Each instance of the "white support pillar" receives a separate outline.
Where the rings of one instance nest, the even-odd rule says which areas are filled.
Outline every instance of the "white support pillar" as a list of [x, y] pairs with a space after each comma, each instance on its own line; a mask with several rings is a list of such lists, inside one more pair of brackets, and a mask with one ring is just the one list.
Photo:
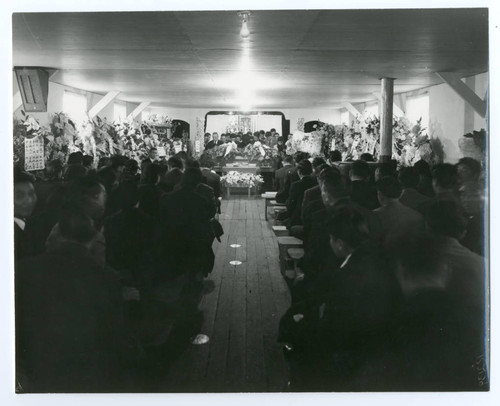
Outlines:
[[482, 117], [486, 117], [486, 102], [479, 97], [473, 90], [462, 81], [460, 75], [456, 73], [452, 72], [436, 72], [437, 76], [439, 77], [446, 83], [464, 100]]
[[380, 140], [381, 150], [379, 160], [381, 162], [389, 162], [392, 157], [392, 137], [393, 115], [393, 100], [394, 78], [381, 78], [381, 99], [382, 103], [381, 107], [380, 128]]
[[106, 94], [99, 102], [88, 111], [89, 118], [91, 119], [93, 118], [108, 105], [121, 93], [118, 91], [111, 91]]
[[151, 102], [147, 101], [149, 102], [143, 102], [138, 105], [129, 115], [127, 118], [127, 120], [132, 120], [136, 118], [143, 110], [149, 106]]

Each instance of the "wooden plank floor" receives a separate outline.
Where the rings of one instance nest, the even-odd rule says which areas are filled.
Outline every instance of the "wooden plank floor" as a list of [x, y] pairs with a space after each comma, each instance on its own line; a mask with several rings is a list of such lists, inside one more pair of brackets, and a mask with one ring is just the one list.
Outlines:
[[[205, 282], [206, 291], [199, 306], [205, 316], [201, 332], [210, 337], [210, 343], [203, 345], [191, 345], [174, 363], [160, 390], [167, 392], [277, 392], [285, 390], [288, 379], [288, 373], [280, 345], [276, 342], [279, 320], [290, 304], [289, 292], [279, 270], [277, 241], [270, 226], [264, 219], [264, 201], [258, 197], [234, 196], [223, 201], [220, 219], [225, 233], [220, 244], [215, 240], [214, 249], [216, 258], [214, 269]], [[243, 263], [238, 266], [229, 265], [231, 260], [238, 260]], [[240, 248], [231, 248], [230, 244], [240, 244]]]

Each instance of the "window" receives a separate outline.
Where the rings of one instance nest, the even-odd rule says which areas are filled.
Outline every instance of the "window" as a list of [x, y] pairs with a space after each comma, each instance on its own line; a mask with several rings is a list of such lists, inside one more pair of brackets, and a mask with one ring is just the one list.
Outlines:
[[126, 118], [126, 104], [114, 103], [114, 121], [117, 122], [123, 122]]
[[77, 125], [81, 125], [87, 118], [87, 99], [86, 95], [76, 93], [68, 91], [64, 91], [63, 98], [63, 110]]
[[406, 103], [406, 116], [412, 124], [417, 122], [421, 117], [422, 119], [421, 123], [423, 128], [428, 130], [429, 126], [429, 96], [427, 93], [422, 95], [412, 97], [408, 97]]
[[349, 119], [349, 111], [345, 110], [346, 111], [341, 112], [340, 118], [341, 124], [349, 125], [350, 124]]

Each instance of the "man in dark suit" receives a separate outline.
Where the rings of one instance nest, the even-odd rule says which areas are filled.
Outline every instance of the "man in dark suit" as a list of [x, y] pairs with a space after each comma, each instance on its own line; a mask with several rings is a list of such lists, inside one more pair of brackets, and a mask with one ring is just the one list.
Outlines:
[[16, 261], [33, 254], [34, 247], [29, 228], [28, 219], [33, 212], [37, 201], [37, 197], [34, 186], [32, 177], [28, 174], [24, 172], [18, 172], [14, 174], [14, 239], [15, 259]]
[[[289, 196], [291, 184], [299, 180], [300, 179], [297, 173], [297, 167], [292, 167], [286, 174], [284, 183], [283, 188], [279, 190], [276, 196], [276, 201], [279, 203], [285, 203]], [[297, 152], [294, 157], [295, 165], [299, 162], [304, 159], [308, 159], [309, 154], [302, 152]]]
[[211, 187], [212, 188], [214, 197], [216, 201], [217, 212], [220, 213], [220, 205], [221, 189], [221, 185], [220, 176], [212, 170], [214, 164], [208, 155], [204, 154], [200, 157], [199, 161], [203, 177], [203, 183]]
[[382, 237], [386, 243], [390, 243], [390, 240], [396, 239], [401, 235], [420, 232], [424, 230], [424, 218], [420, 213], [400, 203], [399, 199], [402, 190], [397, 180], [393, 177], [387, 176], [376, 182], [378, 197], [381, 206], [373, 212], [379, 217], [382, 230]]
[[458, 192], [458, 173], [455, 166], [447, 163], [442, 163], [434, 166], [432, 170], [432, 185], [435, 195], [433, 198], [419, 205], [418, 210], [420, 212], [425, 216], [427, 211], [432, 204], [439, 201], [451, 201], [455, 203], [463, 210]]
[[416, 190], [419, 180], [418, 174], [413, 167], [403, 167], [399, 172], [398, 178], [403, 190], [399, 200], [402, 204], [416, 211], [420, 205], [428, 201], [430, 198], [422, 194]]
[[62, 211], [58, 224], [65, 242], [44, 254], [21, 261], [16, 268], [16, 350], [18, 387], [27, 392], [111, 392], [125, 390], [121, 377], [123, 356], [128, 347], [123, 323], [122, 304], [119, 282], [112, 271], [98, 264], [89, 253], [89, 248], [96, 233], [91, 219], [76, 205]]
[[370, 185], [369, 181], [371, 174], [370, 169], [367, 162], [358, 160], [352, 164], [350, 171], [351, 187], [351, 199], [360, 205], [370, 210], [372, 210], [380, 206], [378, 201], [376, 189]]
[[179, 187], [174, 191], [163, 196], [160, 203], [160, 224], [162, 236], [163, 254], [165, 259], [168, 263], [168, 267], [173, 276], [177, 276], [183, 273], [187, 273], [192, 281], [197, 281], [201, 283], [201, 277], [212, 271], [214, 255], [211, 247], [214, 237], [210, 222], [215, 214], [215, 207], [206, 197], [201, 195], [197, 189], [203, 178], [200, 168], [186, 168]]
[[[320, 174], [323, 170], [330, 167], [321, 159], [322, 163], [315, 165], [315, 159], [312, 164], [314, 176], [317, 180], [317, 184], [311, 188], [305, 191], [302, 206], [302, 210], [301, 214], [302, 224], [304, 224], [303, 218], [304, 216], [304, 210], [310, 205], [314, 202], [318, 202], [321, 201], [321, 189], [319, 184], [319, 180]], [[313, 205], [317, 207], [317, 203]]]
[[274, 185], [276, 190], [279, 191], [284, 189], [284, 185], [286, 176], [289, 171], [293, 168], [293, 157], [288, 155], [286, 155], [283, 161], [283, 167], [275, 171], [274, 180]]
[[207, 143], [205, 147], [205, 150], [211, 149], [215, 147], [216, 146], [222, 145], [224, 143], [220, 138], [219, 134], [216, 132], [214, 132], [212, 136], [212, 140]]
[[289, 215], [289, 225], [294, 226], [301, 225], [301, 221], [302, 203], [305, 191], [316, 185], [316, 180], [312, 175], [312, 165], [306, 158], [298, 163], [297, 168], [297, 173], [300, 179], [291, 185], [290, 190], [289, 197], [286, 202], [287, 212]]

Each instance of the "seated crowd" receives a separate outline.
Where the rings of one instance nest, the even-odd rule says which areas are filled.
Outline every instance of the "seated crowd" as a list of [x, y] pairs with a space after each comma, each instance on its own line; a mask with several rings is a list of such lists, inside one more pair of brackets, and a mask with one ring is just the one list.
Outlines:
[[368, 163], [370, 157], [349, 163], [341, 163], [335, 150], [328, 159], [314, 158], [311, 163], [304, 152], [285, 158], [285, 166], [275, 174], [278, 191], [276, 200], [287, 206], [277, 219], [286, 225], [290, 234], [303, 240], [304, 253], [294, 278], [287, 275], [293, 303], [280, 321], [279, 338], [290, 367], [292, 389], [299, 391], [487, 390], [489, 386], [486, 368], [485, 282], [484, 211], [484, 188], [481, 184], [481, 164], [473, 159], [463, 158], [456, 165], [440, 164], [430, 167], [424, 160], [398, 170], [396, 163]]
[[269, 131], [262, 130], [254, 132], [255, 133], [249, 132], [245, 133], [241, 132], [235, 133], [222, 133], [220, 136], [217, 132], [209, 133], [205, 133], [204, 138], [204, 147], [206, 150], [211, 149], [217, 146], [232, 142], [236, 143], [237, 148], [244, 148], [248, 145], [257, 142], [264, 144], [272, 148], [276, 147], [280, 153], [285, 151], [285, 142], [283, 137], [278, 134], [274, 128]]
[[197, 333], [201, 319], [197, 308], [205, 277], [211, 272], [214, 262], [212, 243], [217, 235], [214, 226], [216, 215], [220, 210], [220, 177], [210, 170], [212, 163], [205, 155], [198, 161], [180, 153], [163, 162], [158, 162], [156, 151], [152, 148], [139, 173], [139, 164], [134, 160], [119, 156], [100, 159], [97, 170], [92, 169], [92, 157], [72, 152], [65, 167], [58, 160], [47, 164], [43, 179], [36, 179], [27, 173], [15, 169], [14, 180], [16, 319], [16, 366], [18, 392], [60, 392], [143, 391], [142, 382], [148, 383], [148, 377], [140, 372], [160, 364], [179, 352], [176, 345], [183, 345]]

